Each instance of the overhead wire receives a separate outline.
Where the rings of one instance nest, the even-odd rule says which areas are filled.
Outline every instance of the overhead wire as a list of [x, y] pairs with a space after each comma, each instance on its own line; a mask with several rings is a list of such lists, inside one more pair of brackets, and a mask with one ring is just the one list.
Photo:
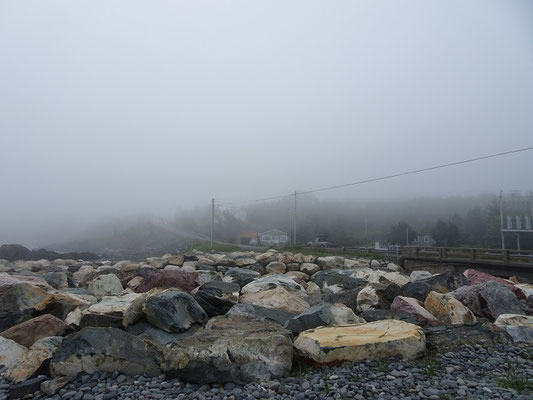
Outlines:
[[522, 152], [533, 150], [533, 146], [526, 147], [517, 149], [468, 159], [419, 169], [373, 178], [358, 181], [349, 183], [331, 186], [288, 194], [261, 198], [250, 200], [240, 201], [228, 203], [216, 204], [219, 207], [225, 207], [233, 205], [246, 204], [274, 200], [297, 195], [309, 194], [314, 193], [331, 190], [374, 182], [425, 172], [479, 161]]

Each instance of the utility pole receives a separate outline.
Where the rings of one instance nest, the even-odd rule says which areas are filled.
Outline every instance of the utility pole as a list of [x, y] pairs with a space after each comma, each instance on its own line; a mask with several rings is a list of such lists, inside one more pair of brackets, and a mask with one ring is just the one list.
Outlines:
[[504, 224], [503, 205], [503, 191], [501, 191], [500, 194], [500, 216], [501, 226], [500, 230], [501, 232], [501, 236], [502, 250], [506, 249], [505, 248], [504, 228]]
[[406, 246], [410, 245], [409, 244], [409, 227], [407, 224], [406, 229]]
[[297, 193], [295, 190], [294, 195], [294, 202], [293, 221], [293, 245], [296, 246], [296, 218], [297, 200]]
[[215, 206], [215, 200], [216, 199], [212, 198], [211, 215], [211, 225], [210, 240], [210, 244], [212, 250], [213, 248], [213, 243], [214, 225]]

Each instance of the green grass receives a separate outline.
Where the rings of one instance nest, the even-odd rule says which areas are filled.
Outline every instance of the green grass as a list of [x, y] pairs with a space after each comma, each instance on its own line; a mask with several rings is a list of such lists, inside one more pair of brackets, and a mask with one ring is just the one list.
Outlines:
[[291, 376], [294, 376], [301, 377], [306, 374], [311, 372], [314, 368], [312, 364], [308, 361], [304, 359], [295, 357], [293, 361], [291, 372]]
[[424, 373], [429, 376], [437, 376], [438, 372], [442, 371], [443, 369], [442, 365], [434, 359], [430, 358], [426, 358], [418, 362], [418, 367], [423, 370]]
[[192, 246], [191, 246], [189, 250], [196, 250], [204, 252], [209, 252], [212, 250], [216, 252], [228, 252], [241, 251], [241, 250], [237, 245], [229, 244], [213, 244], [213, 247], [211, 247], [210, 243], [200, 243]]
[[520, 371], [520, 366], [517, 366], [512, 360], [508, 359], [506, 362], [506, 368], [505, 375], [496, 381], [498, 385], [504, 388], [517, 390], [518, 392], [531, 391], [533, 390], [533, 379], [529, 378], [526, 371]]

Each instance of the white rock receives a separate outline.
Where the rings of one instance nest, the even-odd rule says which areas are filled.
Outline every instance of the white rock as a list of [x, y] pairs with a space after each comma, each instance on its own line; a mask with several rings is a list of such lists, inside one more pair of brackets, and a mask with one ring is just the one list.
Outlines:
[[292, 279], [284, 275], [277, 274], [275, 275], [270, 275], [264, 276], [253, 281], [244, 286], [241, 290], [241, 294], [246, 294], [255, 293], [279, 287], [283, 288], [289, 292], [297, 295], [301, 297], [306, 295], [305, 289], [299, 284]]
[[273, 289], [256, 292], [250, 292], [240, 296], [239, 303], [252, 304], [272, 309], [281, 310], [298, 315], [308, 309], [310, 305], [300, 297], [294, 294], [289, 292], [282, 287], [277, 287]]
[[9, 368], [19, 359], [26, 353], [27, 349], [26, 347], [20, 345], [14, 341], [0, 336], [0, 365], [3, 365]]
[[115, 295], [119, 294], [124, 290], [119, 279], [115, 274], [105, 274], [99, 276], [89, 283], [88, 290], [90, 291], [98, 298], [109, 295]]

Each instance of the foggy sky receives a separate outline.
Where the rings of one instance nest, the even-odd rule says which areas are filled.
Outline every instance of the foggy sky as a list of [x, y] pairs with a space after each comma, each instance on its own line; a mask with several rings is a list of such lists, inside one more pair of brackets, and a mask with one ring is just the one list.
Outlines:
[[[159, 215], [205, 204], [213, 197], [222, 202], [243, 200], [335, 185], [533, 145], [533, 4], [529, 1], [266, 1], [36, 1], [5, 0], [0, 5], [0, 221], [4, 221], [3, 240], [10, 239], [4, 228], [10, 223], [81, 215], [88, 218], [150, 212]], [[423, 195], [455, 195], [532, 189], [533, 151], [415, 176], [326, 193], [323, 197], [350, 198], [390, 198]]]

